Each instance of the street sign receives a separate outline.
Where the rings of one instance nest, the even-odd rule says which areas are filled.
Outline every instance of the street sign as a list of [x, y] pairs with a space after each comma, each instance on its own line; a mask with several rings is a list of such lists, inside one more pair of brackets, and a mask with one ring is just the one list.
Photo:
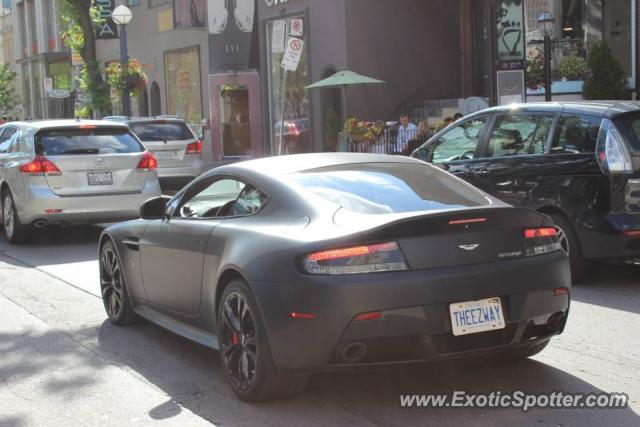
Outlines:
[[302, 19], [292, 19], [291, 22], [291, 26], [290, 35], [294, 37], [303, 37], [304, 33], [304, 20]]
[[61, 89], [54, 89], [46, 92], [48, 97], [50, 98], [59, 99], [65, 99], [70, 97], [70, 91]]
[[286, 31], [286, 20], [278, 20], [273, 22], [272, 43], [272, 53], [285, 53]]
[[43, 86], [45, 93], [50, 91], [53, 90], [53, 78], [51, 77], [45, 77], [43, 80]]
[[303, 50], [304, 42], [302, 39], [291, 37], [287, 43], [287, 47], [282, 63], [282, 68], [283, 68], [289, 71], [295, 72], [299, 65], [301, 58]]

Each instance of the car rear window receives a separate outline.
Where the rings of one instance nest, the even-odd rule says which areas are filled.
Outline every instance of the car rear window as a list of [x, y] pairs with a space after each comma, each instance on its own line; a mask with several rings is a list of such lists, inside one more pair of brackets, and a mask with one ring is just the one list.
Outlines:
[[66, 129], [59, 129], [45, 130], [38, 132], [35, 138], [35, 149], [37, 154], [48, 156], [95, 154], [136, 153], [141, 152], [145, 150], [138, 140], [130, 133], [128, 129], [120, 128], [93, 128], [89, 129], [77, 128], [68, 128]]
[[620, 129], [625, 136], [629, 141], [634, 151], [640, 151], [640, 117], [634, 113], [635, 114], [623, 116], [620, 118], [614, 120], [616, 124]]
[[174, 122], [154, 122], [152, 123], [130, 124], [130, 127], [137, 136], [144, 142], [155, 141], [181, 141], [195, 139], [193, 133], [186, 123]]
[[370, 163], [342, 165], [296, 173], [289, 176], [296, 184], [319, 196], [353, 212], [364, 214], [386, 214], [416, 212], [455, 208], [479, 207], [491, 204], [490, 199], [478, 191], [432, 166], [401, 163]]

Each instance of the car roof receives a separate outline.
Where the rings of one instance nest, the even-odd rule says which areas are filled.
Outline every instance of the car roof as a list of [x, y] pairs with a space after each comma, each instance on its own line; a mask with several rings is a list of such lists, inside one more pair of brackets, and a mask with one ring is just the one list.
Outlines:
[[25, 128], [31, 128], [36, 130], [74, 127], [87, 126], [110, 127], [116, 127], [127, 128], [126, 125], [118, 122], [101, 120], [84, 120], [65, 119], [61, 120], [48, 120], [34, 121], [12, 122], [7, 123], [7, 125]]
[[416, 164], [420, 164], [425, 165], [425, 163], [411, 157], [386, 155], [353, 153], [313, 153], [311, 154], [302, 154], [270, 157], [247, 161], [233, 164], [214, 169], [211, 173], [240, 172], [256, 173], [276, 177], [303, 171], [329, 167], [350, 164], [383, 163]]
[[186, 123], [186, 121], [178, 117], [166, 116], [144, 117], [128, 117], [114, 116], [107, 119], [110, 121], [124, 123], [128, 124], [145, 123], [150, 123], [162, 121], [163, 122], [182, 123]]
[[629, 112], [640, 111], [640, 102], [632, 101], [617, 101], [572, 101], [560, 102], [515, 104], [489, 108], [475, 114], [498, 113], [518, 110], [527, 111], [558, 112], [579, 113], [596, 115], [611, 118]]

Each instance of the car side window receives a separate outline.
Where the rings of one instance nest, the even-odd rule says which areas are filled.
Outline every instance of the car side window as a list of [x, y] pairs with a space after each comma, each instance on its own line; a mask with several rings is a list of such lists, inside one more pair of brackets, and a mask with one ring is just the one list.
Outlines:
[[459, 160], [470, 160], [475, 158], [476, 149], [487, 120], [485, 117], [468, 121], [455, 126], [433, 143], [433, 153], [431, 162], [436, 164], [449, 162]]
[[220, 179], [212, 181], [207, 181], [188, 190], [178, 207], [172, 215], [176, 218], [185, 218], [194, 219], [211, 218], [229, 216], [229, 212], [232, 212], [237, 200], [245, 188], [246, 184], [234, 179]]
[[493, 158], [522, 155], [529, 155], [544, 154], [547, 140], [553, 123], [554, 117], [550, 115], [518, 114], [513, 114], [498, 117], [491, 133], [487, 150], [485, 157]]
[[8, 153], [13, 140], [16, 133], [18, 129], [11, 127], [7, 127], [4, 131], [0, 137], [0, 154], [4, 154]]
[[567, 154], [594, 153], [602, 120], [600, 117], [580, 115], [576, 114], [568, 114], [561, 116], [553, 143], [551, 149], [551, 154]]
[[241, 216], [254, 215], [258, 213], [266, 203], [267, 199], [266, 193], [250, 185], [247, 185], [237, 200], [233, 208], [232, 216]]

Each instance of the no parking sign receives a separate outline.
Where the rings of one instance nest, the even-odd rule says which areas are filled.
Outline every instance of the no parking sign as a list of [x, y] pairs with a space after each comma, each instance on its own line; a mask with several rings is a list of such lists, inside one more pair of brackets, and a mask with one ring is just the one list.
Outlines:
[[294, 37], [303, 37], [304, 33], [304, 20], [302, 19], [293, 19], [292, 18], [291, 23], [290, 35]]
[[282, 63], [282, 68], [283, 68], [289, 71], [295, 72], [299, 65], [301, 58], [303, 50], [304, 44], [303, 40], [295, 37], [291, 37], [288, 41], [286, 51]]

